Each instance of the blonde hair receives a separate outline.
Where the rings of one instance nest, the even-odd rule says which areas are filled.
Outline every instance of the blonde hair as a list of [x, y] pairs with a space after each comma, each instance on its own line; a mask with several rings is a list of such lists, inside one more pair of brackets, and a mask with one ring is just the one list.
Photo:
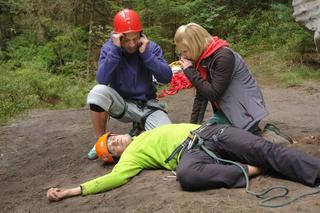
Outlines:
[[183, 25], [179, 27], [176, 31], [174, 38], [174, 42], [176, 44], [174, 45], [181, 44], [187, 47], [191, 55], [191, 59], [195, 61], [208, 46], [212, 41], [212, 37], [208, 31], [201, 26], [195, 23], [188, 23], [190, 24]]

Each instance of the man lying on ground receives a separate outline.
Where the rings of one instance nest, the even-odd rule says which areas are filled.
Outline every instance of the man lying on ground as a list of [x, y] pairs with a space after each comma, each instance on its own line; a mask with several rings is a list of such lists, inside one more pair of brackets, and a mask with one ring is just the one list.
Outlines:
[[[80, 195], [88, 195], [102, 192], [116, 188], [126, 183], [144, 169], [157, 169], [176, 170], [177, 178], [184, 190], [198, 190], [219, 188], [223, 187], [227, 188], [244, 187], [246, 183], [243, 173], [244, 170], [250, 177], [261, 173], [266, 174], [279, 174], [288, 179], [310, 186], [316, 186], [320, 184], [320, 160], [296, 150], [269, 142], [262, 138], [244, 130], [224, 125], [208, 125], [200, 130], [196, 130], [200, 126], [193, 124], [170, 124], [147, 131], [136, 137], [132, 138], [128, 135], [118, 135], [106, 134], [99, 138], [96, 145], [97, 152], [100, 158], [108, 162], [114, 162], [115, 157], [121, 157], [118, 162], [110, 173], [82, 184], [74, 188], [52, 188], [47, 191], [47, 198], [51, 201], [58, 201], [64, 198]], [[241, 169], [238, 165], [222, 163], [212, 158], [205, 152], [203, 147], [190, 142], [204, 141], [203, 145], [217, 156], [221, 158], [237, 162], [244, 169]], [[196, 132], [203, 140], [199, 140], [199, 137], [192, 137], [189, 132]], [[183, 148], [180, 151], [177, 147]], [[171, 160], [167, 159], [171, 155]]]

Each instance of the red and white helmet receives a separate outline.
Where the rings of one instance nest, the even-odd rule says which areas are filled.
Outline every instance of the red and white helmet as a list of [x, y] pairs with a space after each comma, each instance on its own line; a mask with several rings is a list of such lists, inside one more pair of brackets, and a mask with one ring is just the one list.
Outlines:
[[120, 11], [115, 15], [114, 20], [113, 29], [115, 33], [125, 33], [136, 32], [140, 32], [143, 30], [139, 15], [133, 10], [129, 9], [124, 9]]

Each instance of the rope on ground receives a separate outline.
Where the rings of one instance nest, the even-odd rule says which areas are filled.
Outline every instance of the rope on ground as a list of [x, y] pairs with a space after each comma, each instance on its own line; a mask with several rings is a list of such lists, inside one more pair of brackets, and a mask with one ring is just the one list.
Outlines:
[[[246, 186], [245, 191], [250, 194], [256, 196], [257, 198], [261, 198], [263, 199], [258, 202], [260, 206], [273, 208], [282, 207], [287, 205], [299, 199], [307, 196], [316, 194], [320, 193], [320, 186], [314, 187], [316, 189], [313, 191], [307, 192], [291, 198], [286, 201], [275, 204], [276, 203], [270, 203], [269, 201], [282, 197], [284, 197], [289, 193], [289, 189], [285, 186], [279, 185], [275, 185], [267, 188], [267, 189], [260, 192], [255, 192], [250, 190], [249, 187], [249, 179], [248, 175], [245, 170], [239, 163], [232, 161], [223, 159], [218, 157], [212, 152], [203, 145], [199, 145], [208, 155], [217, 160], [228, 164], [232, 164], [237, 166], [240, 168], [244, 175], [246, 183]], [[277, 194], [269, 197], [265, 197], [268, 193], [277, 189], [281, 191]]]

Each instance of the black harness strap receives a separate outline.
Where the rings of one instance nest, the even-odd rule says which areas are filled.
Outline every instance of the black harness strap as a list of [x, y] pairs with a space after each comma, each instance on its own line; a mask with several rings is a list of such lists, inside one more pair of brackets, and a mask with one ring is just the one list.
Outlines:
[[[240, 168], [244, 176], [246, 184], [245, 191], [250, 194], [260, 199], [259, 204], [260, 206], [273, 208], [282, 207], [291, 203], [301, 198], [306, 196], [320, 193], [320, 186], [315, 187], [315, 190], [308, 192], [303, 193], [280, 203], [269, 203], [278, 198], [285, 197], [289, 193], [289, 189], [285, 186], [280, 185], [276, 185], [269, 187], [263, 191], [257, 192], [251, 191], [249, 188], [249, 177], [247, 173], [243, 167], [239, 163], [229, 160], [224, 159], [219, 157], [213, 152], [206, 147], [205, 146], [204, 142], [207, 141], [217, 142], [219, 135], [223, 134], [225, 129], [230, 126], [225, 126], [220, 129], [216, 134], [212, 135], [210, 139], [208, 138], [204, 138], [200, 136], [201, 131], [207, 127], [213, 124], [206, 124], [191, 132], [190, 136], [179, 146], [175, 149], [173, 153], [164, 161], [167, 163], [178, 153], [183, 149], [185, 149], [188, 143], [188, 149], [191, 149], [197, 146], [201, 148], [204, 151], [218, 163], [235, 165]], [[280, 191], [278, 194], [275, 194], [268, 197], [266, 195], [270, 192], [276, 189]]]
[[200, 132], [208, 126], [212, 124], [206, 124], [201, 126], [195, 130], [191, 131], [187, 138], [174, 150], [164, 162], [167, 163], [174, 158], [174, 156], [178, 154], [182, 150], [184, 150], [187, 146], [188, 150], [194, 147], [197, 137], [195, 137], [195, 132]]
[[151, 110], [142, 116], [144, 117], [141, 118], [140, 124], [143, 129], [145, 128], [145, 124], [147, 119], [150, 115], [156, 111], [160, 110], [161, 111], [162, 111], [167, 114], [167, 110], [166, 112], [163, 108], [154, 106], [146, 105], [146, 103], [144, 107], [146, 107]]
[[187, 139], [180, 144], [169, 156], [164, 162], [167, 163], [174, 158], [174, 156], [178, 154], [182, 150], [190, 143], [191, 140], [192, 142], [192, 138], [190, 138], [190, 136], [192, 137], [192, 135], [190, 134]]

